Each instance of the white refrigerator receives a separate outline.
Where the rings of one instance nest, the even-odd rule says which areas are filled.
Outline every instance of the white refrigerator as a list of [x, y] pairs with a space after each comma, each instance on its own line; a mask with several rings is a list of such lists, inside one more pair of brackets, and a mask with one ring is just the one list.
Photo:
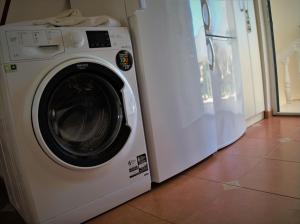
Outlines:
[[152, 0], [147, 2], [145, 9], [136, 12], [129, 17], [129, 23], [132, 35], [136, 60], [137, 74], [146, 138], [152, 178], [152, 182], [161, 182], [179, 173], [206, 158], [218, 150], [217, 140], [216, 117], [213, 100], [212, 82], [209, 69], [204, 27], [201, 14], [201, 5], [200, 0]]
[[243, 109], [243, 100], [242, 77], [240, 66], [237, 44], [234, 14], [233, 7], [233, 1], [227, 0], [201, 0], [201, 4], [203, 20], [206, 36], [208, 53], [209, 65], [211, 72], [212, 79], [213, 97], [216, 119], [218, 143], [218, 148], [222, 148], [232, 143], [241, 137], [245, 131], [246, 126]]

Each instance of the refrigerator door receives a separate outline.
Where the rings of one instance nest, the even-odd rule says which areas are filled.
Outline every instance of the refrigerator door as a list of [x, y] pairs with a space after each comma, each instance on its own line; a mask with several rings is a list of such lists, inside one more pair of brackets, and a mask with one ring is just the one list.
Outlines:
[[235, 37], [235, 27], [233, 9], [232, 1], [226, 0], [201, 0], [201, 4], [203, 21], [205, 29], [206, 35], [210, 35], [228, 37]]
[[213, 92], [215, 110], [216, 114], [217, 124], [218, 148], [222, 148], [236, 141], [245, 131], [246, 127], [243, 110], [243, 96], [242, 81], [240, 72], [237, 48], [237, 43], [236, 39], [230, 39], [214, 37], [208, 37], [207, 41], [209, 54], [209, 62], [212, 74]]
[[[212, 87], [207, 74], [208, 70], [207, 59], [205, 59], [206, 46], [201, 50], [205, 36], [204, 30], [200, 31], [203, 26], [199, 25], [199, 31], [195, 36], [189, 0], [154, 0], [148, 1], [146, 10], [136, 12], [134, 16], [130, 17], [130, 24], [136, 56], [137, 75], [141, 100], [149, 159], [151, 171], [152, 181], [161, 182], [197, 163], [217, 151], [216, 124], [213, 103], [208, 101], [212, 99]], [[200, 53], [204, 51], [204, 56]]]

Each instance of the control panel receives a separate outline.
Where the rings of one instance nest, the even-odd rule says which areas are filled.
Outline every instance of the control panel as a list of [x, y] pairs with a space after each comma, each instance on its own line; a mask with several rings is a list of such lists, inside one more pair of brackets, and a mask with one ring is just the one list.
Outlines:
[[111, 29], [95, 28], [85, 29], [76, 29], [78, 30], [66, 29], [62, 30], [64, 45], [67, 51], [76, 51], [76, 48], [97, 50], [109, 48], [114, 49], [120, 49], [122, 48], [127, 49], [131, 49], [131, 43], [129, 35], [127, 29], [120, 28], [118, 29], [113, 28]]
[[[91, 51], [97, 51], [106, 49], [131, 50], [131, 43], [127, 28], [121, 28], [123, 27], [115, 28], [94, 27], [86, 28], [63, 27], [51, 28], [42, 28], [33, 26], [31, 27], [26, 27], [22, 30], [8, 30], [4, 31], [5, 37], [7, 44], [7, 49], [9, 53], [9, 59], [15, 61], [21, 60], [42, 59], [49, 59], [59, 54], [66, 53], [68, 54], [73, 53], [81, 53]], [[130, 62], [129, 54], [121, 53], [119, 55], [120, 59], [120, 63]], [[123, 66], [124, 70], [129, 68]]]
[[31, 59], [40, 58], [51, 57], [57, 54], [64, 52], [61, 30], [48, 30], [35, 30], [13, 31], [6, 31], [6, 36], [8, 44], [10, 58], [13, 60]]

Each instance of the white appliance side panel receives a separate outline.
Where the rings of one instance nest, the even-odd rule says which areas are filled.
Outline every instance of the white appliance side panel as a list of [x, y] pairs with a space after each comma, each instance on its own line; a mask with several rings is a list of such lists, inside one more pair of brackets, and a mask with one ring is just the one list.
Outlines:
[[264, 95], [263, 84], [262, 69], [260, 53], [259, 51], [258, 34], [257, 30], [255, 13], [254, 4], [252, 0], [247, 0], [248, 2], [248, 9], [252, 31], [248, 34], [249, 45], [253, 76], [253, 81], [255, 100], [255, 104], [256, 114], [260, 114], [259, 113], [264, 111], [265, 109]]
[[127, 18], [128, 18], [132, 17], [137, 10], [140, 10], [146, 7], [147, 7], [147, 1], [145, 0], [124, 0], [125, 2], [126, 12]]
[[236, 39], [212, 38], [213, 48], [214, 46], [215, 64], [212, 74], [214, 98], [214, 103], [216, 112], [217, 122], [218, 142], [219, 148], [221, 148], [236, 141], [244, 132], [246, 127], [243, 108], [243, 96], [242, 79], [240, 70]]
[[213, 35], [228, 36], [232, 37], [235, 36], [235, 30], [234, 15], [233, 10], [232, 1], [224, 0], [207, 0], [210, 16], [210, 25], [209, 29], [206, 33]]
[[147, 7], [143, 12], [137, 12], [135, 20], [130, 24], [133, 31], [135, 43], [135, 49], [139, 55], [138, 62], [139, 71], [138, 76], [142, 105], [144, 119], [146, 120], [145, 125], [149, 154], [151, 168], [152, 180], [156, 182], [160, 182], [180, 172], [205, 158], [217, 150], [216, 139], [215, 118], [212, 104], [205, 103], [202, 99], [201, 94], [200, 74], [192, 25], [189, 1], [175, 0], [170, 0], [164, 1], [154, 0], [148, 2]]
[[[234, 1], [234, 6], [237, 29], [238, 46], [240, 54], [241, 69], [242, 73], [244, 93], [244, 100], [245, 118], [249, 119], [256, 115], [257, 115], [264, 111], [264, 99], [263, 82], [260, 56], [255, 15], [253, 1], [251, 0], [245, 0], [243, 5], [238, 1]], [[249, 16], [250, 20], [251, 29], [250, 33], [247, 29], [246, 18], [244, 9], [248, 9]]]
[[254, 89], [253, 82], [253, 73], [251, 64], [250, 51], [248, 41], [248, 33], [246, 27], [245, 15], [244, 12], [241, 12], [241, 6], [239, 1], [235, 1], [234, 4], [236, 23], [237, 29], [237, 39], [238, 47], [240, 54], [240, 63], [242, 78], [243, 87], [244, 103], [244, 113], [245, 119], [249, 118], [255, 115], [256, 112], [255, 105]]

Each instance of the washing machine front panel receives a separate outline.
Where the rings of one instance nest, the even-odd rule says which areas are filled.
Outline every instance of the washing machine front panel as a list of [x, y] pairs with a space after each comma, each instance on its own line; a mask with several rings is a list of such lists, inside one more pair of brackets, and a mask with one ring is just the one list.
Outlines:
[[[38, 26], [5, 26], [0, 28], [0, 57], [1, 67], [0, 72], [1, 88], [5, 101], [5, 113], [7, 144], [2, 144], [5, 151], [5, 160], [9, 162], [7, 171], [13, 187], [10, 188], [11, 198], [15, 198], [17, 202], [13, 204], [24, 218], [27, 223], [75, 223], [83, 222], [120, 204], [150, 189], [150, 175], [147, 162], [147, 154], [140, 109], [134, 62], [131, 68], [127, 70], [129, 64], [123, 64], [131, 58], [124, 50], [132, 54], [131, 42], [126, 28], [114, 27], [66, 27], [45, 28]], [[11, 48], [7, 43], [8, 39], [17, 44], [24, 44], [18, 39], [24, 35], [27, 39], [29, 31], [41, 31], [40, 34], [49, 34], [49, 30], [60, 30], [61, 37], [51, 35], [41, 36], [54, 38], [55, 43], [38, 42], [35, 46], [28, 44]], [[112, 47], [89, 48], [86, 31], [92, 31], [108, 31]], [[101, 141], [93, 140], [94, 150], [86, 151], [82, 148], [67, 148], [68, 144], [81, 140], [87, 141], [92, 135], [97, 136], [97, 131], [91, 128], [98, 126], [108, 125], [100, 130], [104, 133]], [[122, 127], [130, 128], [129, 136], [122, 141], [117, 141], [121, 136]], [[113, 110], [118, 117], [111, 118], [109, 122], [99, 119]], [[85, 152], [90, 160], [93, 154], [99, 155], [92, 163], [83, 164]], [[42, 118], [55, 147], [50, 144], [43, 130]], [[104, 160], [103, 152], [109, 152], [109, 143], [116, 145], [110, 149], [117, 150]], [[85, 63], [102, 69], [95, 71], [87, 71]], [[75, 72], [62, 72], [76, 64], [80, 64]], [[7, 31], [14, 31], [18, 37], [7, 39]], [[44, 94], [49, 94], [48, 103], [44, 105], [46, 109], [41, 109], [44, 100]], [[12, 58], [11, 49], [20, 54], [15, 56], [20, 58]], [[93, 101], [93, 95], [100, 97], [101, 103]], [[59, 149], [66, 158], [53, 151]], [[117, 58], [123, 63], [119, 68]], [[110, 70], [107, 74], [103, 72], [105, 68]], [[67, 106], [71, 102], [75, 107]], [[84, 115], [80, 115], [79, 111], [84, 111]], [[103, 145], [107, 142], [107, 148]], [[71, 155], [76, 153], [80, 155]]]
[[37, 117], [31, 116], [37, 121], [34, 129], [38, 140], [44, 150], [51, 158], [67, 167], [76, 168], [93, 168], [105, 163], [111, 159], [121, 150], [128, 139], [132, 130], [127, 121], [126, 116], [123, 91], [125, 83], [116, 73], [109, 68], [98, 63], [82, 60], [82, 61], [69, 64], [52, 74], [52, 78], [43, 80], [38, 98], [37, 107]]

